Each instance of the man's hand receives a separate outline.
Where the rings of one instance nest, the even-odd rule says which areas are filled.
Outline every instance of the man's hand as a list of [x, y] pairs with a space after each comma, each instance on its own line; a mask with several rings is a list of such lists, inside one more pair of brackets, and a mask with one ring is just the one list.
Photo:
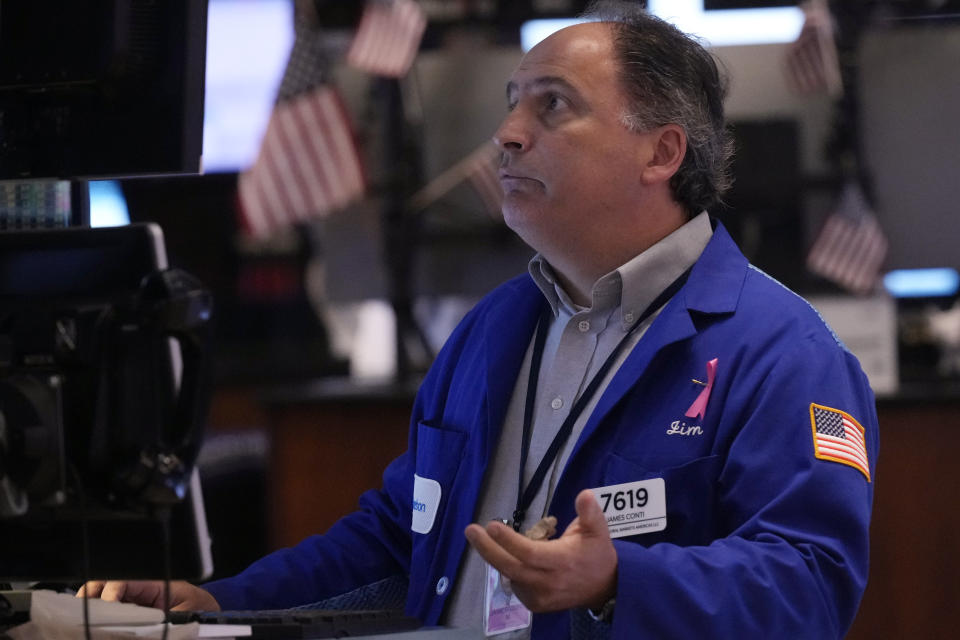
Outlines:
[[575, 504], [577, 516], [558, 540], [533, 541], [497, 521], [488, 523], [485, 528], [477, 524], [470, 524], [465, 531], [466, 538], [485, 560], [511, 581], [513, 591], [532, 612], [545, 612], [580, 607], [598, 609], [616, 593], [617, 556], [600, 506], [591, 490], [584, 490], [577, 496]]
[[[90, 581], [78, 590], [77, 597], [89, 597], [112, 601], [127, 602], [160, 609], [164, 608], [164, 581]], [[204, 589], [183, 581], [171, 581], [170, 586], [171, 610], [206, 611], [220, 611], [220, 605], [211, 594]]]

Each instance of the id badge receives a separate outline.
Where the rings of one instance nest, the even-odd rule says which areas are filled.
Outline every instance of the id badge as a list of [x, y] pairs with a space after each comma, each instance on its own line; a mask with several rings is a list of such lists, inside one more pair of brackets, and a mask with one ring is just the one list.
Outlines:
[[486, 636], [492, 636], [528, 627], [531, 622], [532, 614], [510, 590], [504, 583], [498, 570], [486, 563], [486, 576], [484, 606], [484, 628]]
[[616, 538], [654, 532], [664, 530], [667, 525], [665, 486], [663, 478], [655, 478], [646, 480], [597, 488], [592, 490], [599, 502], [609, 529], [611, 538]]

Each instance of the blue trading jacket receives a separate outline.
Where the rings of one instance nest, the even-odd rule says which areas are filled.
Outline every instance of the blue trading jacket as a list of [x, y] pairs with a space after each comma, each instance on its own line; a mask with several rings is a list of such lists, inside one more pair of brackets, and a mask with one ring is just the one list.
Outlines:
[[[874, 485], [864, 472], [849, 464], [817, 458], [811, 404], [837, 409], [853, 417], [864, 429], [870, 476], [875, 471], [878, 431], [873, 395], [858, 363], [806, 302], [748, 264], [720, 224], [683, 288], [666, 306], [611, 381], [585, 427], [557, 485], [549, 511], [558, 517], [560, 532], [574, 517], [574, 498], [579, 490], [659, 477], [666, 482], [667, 528], [662, 531], [617, 539], [618, 565], [617, 601], [612, 630], [614, 638], [840, 638], [850, 626], [867, 581], [868, 529]], [[319, 600], [395, 575], [410, 576], [406, 611], [431, 625], [440, 619], [465, 548], [464, 527], [471, 522], [486, 467], [492, 456], [518, 371], [545, 301], [529, 277], [521, 276], [499, 287], [476, 306], [452, 334], [421, 386], [412, 415], [408, 450], [385, 470], [382, 489], [364, 494], [358, 511], [340, 520], [329, 532], [267, 556], [236, 577], [206, 585], [224, 608], [284, 608]], [[414, 474], [440, 484], [437, 512], [427, 533], [411, 532]], [[571, 632], [569, 612], [535, 615], [533, 638], [564, 638]], [[701, 391], [708, 361], [717, 358], [715, 382], [702, 420], [684, 416]], [[691, 429], [670, 429], [675, 421]]]

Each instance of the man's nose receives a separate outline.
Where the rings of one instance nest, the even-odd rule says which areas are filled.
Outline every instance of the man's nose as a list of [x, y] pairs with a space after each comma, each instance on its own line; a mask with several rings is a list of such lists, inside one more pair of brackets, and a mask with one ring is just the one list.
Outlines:
[[493, 141], [498, 147], [504, 151], [518, 152], [527, 150], [530, 145], [530, 137], [528, 129], [523, 123], [523, 119], [518, 109], [507, 114], [496, 131], [493, 137]]

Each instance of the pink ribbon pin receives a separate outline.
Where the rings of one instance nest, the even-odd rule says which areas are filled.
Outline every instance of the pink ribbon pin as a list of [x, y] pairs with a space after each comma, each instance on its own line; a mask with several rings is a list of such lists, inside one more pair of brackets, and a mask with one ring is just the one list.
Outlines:
[[705, 411], [713, 386], [716, 374], [718, 359], [715, 358], [706, 363], [707, 377], [707, 381], [705, 386], [696, 399], [685, 413], [685, 417], [703, 419]]

